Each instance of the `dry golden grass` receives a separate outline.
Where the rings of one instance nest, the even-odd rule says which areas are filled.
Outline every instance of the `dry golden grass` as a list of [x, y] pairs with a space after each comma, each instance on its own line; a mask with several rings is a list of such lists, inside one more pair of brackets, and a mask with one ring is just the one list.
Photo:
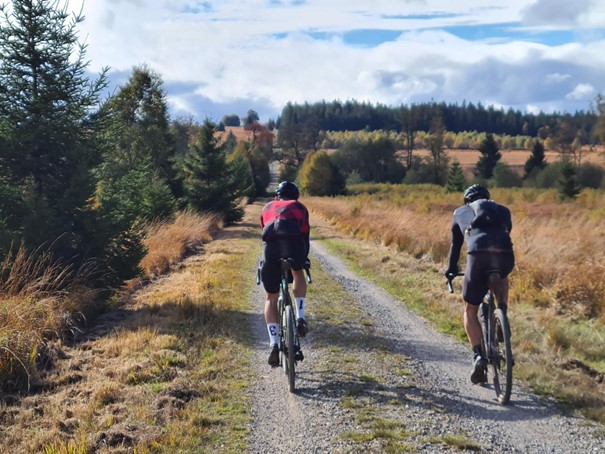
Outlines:
[[[560, 203], [555, 190], [543, 191], [526, 189], [496, 190], [492, 194], [496, 200], [509, 206], [513, 214], [513, 225], [512, 237], [515, 247], [517, 270], [512, 279], [511, 299], [528, 301], [554, 308], [559, 312], [572, 313], [605, 321], [605, 216], [605, 194], [601, 191], [585, 190], [576, 203]], [[416, 257], [427, 257], [444, 266], [449, 249], [451, 213], [460, 203], [461, 194], [445, 194], [442, 188], [427, 186], [400, 186], [376, 185], [374, 193], [340, 198], [307, 198], [310, 207], [350, 233], [360, 238], [379, 241], [384, 245], [391, 245]]]
[[85, 286], [84, 279], [93, 269], [85, 267], [77, 272], [73, 269], [53, 260], [49, 252], [27, 253], [22, 246], [15, 254], [8, 254], [0, 266], [0, 385], [6, 389], [28, 389], [32, 379], [36, 379], [38, 366], [43, 366], [51, 359], [46, 357], [44, 346], [46, 342], [63, 336], [67, 330], [75, 329], [72, 316], [76, 313], [85, 316], [91, 312], [96, 302], [96, 293]]
[[[463, 168], [474, 168], [481, 155], [480, 151], [473, 149], [447, 149], [446, 152], [451, 160], [457, 160]], [[506, 149], [500, 150], [502, 154], [502, 162], [514, 167], [522, 168], [531, 154], [531, 150], [511, 150]], [[603, 165], [605, 165], [605, 149], [602, 147], [595, 147], [592, 151], [588, 147], [583, 153], [582, 162], [588, 162]], [[562, 158], [559, 152], [552, 150], [547, 150], [545, 153], [545, 160], [550, 163], [559, 161]], [[429, 157], [431, 152], [427, 149], [415, 150], [414, 154], [423, 157]]]
[[191, 211], [184, 211], [177, 214], [174, 220], [157, 222], [147, 226], [145, 242], [148, 252], [142, 261], [141, 266], [144, 271], [144, 279], [166, 273], [169, 269], [202, 244], [210, 241], [215, 233], [222, 228], [222, 221], [219, 215], [211, 214], [198, 214]]
[[[44, 346], [49, 340], [59, 338], [77, 328], [72, 321], [75, 314], [82, 319], [93, 318], [99, 305], [95, 293], [85, 286], [85, 278], [95, 270], [86, 266], [76, 272], [71, 268], [52, 260], [50, 254], [37, 251], [29, 254], [21, 247], [15, 254], [9, 254], [0, 265], [0, 382], [5, 389], [29, 387], [38, 374], [38, 367], [44, 366], [50, 359]], [[186, 211], [178, 214], [174, 220], [148, 225], [145, 243], [149, 251], [141, 264], [146, 279], [165, 273], [188, 254], [209, 241], [223, 225], [219, 216], [209, 214], [201, 215]], [[128, 284], [133, 286], [137, 279]]]

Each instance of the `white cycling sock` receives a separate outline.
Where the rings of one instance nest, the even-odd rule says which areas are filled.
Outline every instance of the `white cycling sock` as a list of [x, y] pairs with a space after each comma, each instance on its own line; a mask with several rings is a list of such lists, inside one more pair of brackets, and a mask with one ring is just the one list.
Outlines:
[[305, 297], [296, 297], [295, 300], [296, 302], [297, 318], [301, 318], [304, 319], [304, 313]]
[[272, 346], [279, 343], [278, 328], [278, 324], [276, 323], [267, 323], [267, 329], [269, 334], [270, 340], [270, 346]]

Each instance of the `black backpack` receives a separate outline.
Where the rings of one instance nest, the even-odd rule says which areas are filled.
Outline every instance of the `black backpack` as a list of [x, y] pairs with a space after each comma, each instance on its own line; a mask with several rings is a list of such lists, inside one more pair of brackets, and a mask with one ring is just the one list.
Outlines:
[[469, 227], [471, 229], [478, 229], [483, 230], [487, 229], [502, 228], [503, 230], [507, 230], [506, 220], [503, 218], [502, 213], [497, 204], [493, 200], [481, 199], [468, 204], [473, 209], [474, 217]]

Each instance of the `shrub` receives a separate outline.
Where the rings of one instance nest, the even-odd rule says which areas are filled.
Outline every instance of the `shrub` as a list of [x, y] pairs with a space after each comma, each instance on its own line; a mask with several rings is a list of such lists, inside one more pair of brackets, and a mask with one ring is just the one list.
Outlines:
[[300, 185], [302, 192], [314, 196], [335, 195], [343, 193], [345, 186], [344, 179], [338, 170], [333, 164], [329, 155], [325, 151], [321, 151], [310, 154], [305, 160], [300, 170], [299, 179]]
[[521, 176], [516, 173], [510, 166], [500, 161], [494, 168], [493, 185], [497, 187], [509, 188], [512, 187], [520, 187], [522, 184], [522, 180]]
[[577, 172], [578, 180], [579, 185], [586, 188], [600, 188], [605, 181], [604, 177], [605, 173], [605, 169], [601, 166], [595, 164], [589, 163], [585, 163], [580, 165]]

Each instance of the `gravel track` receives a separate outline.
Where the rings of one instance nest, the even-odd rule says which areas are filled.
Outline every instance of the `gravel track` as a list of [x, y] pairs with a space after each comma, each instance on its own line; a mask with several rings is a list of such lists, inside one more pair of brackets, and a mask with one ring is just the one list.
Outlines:
[[[462, 452], [444, 443], [431, 443], [428, 437], [443, 437], [449, 434], [465, 434], [480, 446], [483, 452], [538, 453], [605, 453], [603, 428], [584, 419], [564, 415], [552, 402], [536, 396], [515, 381], [510, 404], [504, 407], [496, 401], [492, 385], [476, 386], [470, 383], [470, 352], [466, 347], [437, 332], [423, 319], [410, 312], [401, 302], [349, 270], [342, 260], [332, 255], [317, 241], [312, 241], [311, 256], [350, 296], [352, 300], [370, 318], [379, 336], [387, 340], [391, 352], [406, 358], [414, 383], [406, 388], [405, 395], [396, 394], [406, 404], [395, 409], [386, 405], [379, 407], [383, 414], [397, 417], [404, 423], [414, 450], [425, 452]], [[342, 393], [335, 392], [318, 369], [329, 353], [320, 348], [314, 349], [313, 316], [309, 314], [311, 333], [302, 341], [306, 359], [297, 369], [297, 391], [293, 394], [288, 391], [286, 377], [281, 368], [271, 369], [266, 363], [268, 348], [266, 329], [261, 313], [264, 295], [260, 285], [254, 295], [257, 303], [253, 326], [257, 336], [253, 359], [257, 374], [251, 390], [254, 420], [251, 430], [249, 453], [302, 452], [307, 453], [366, 452], [380, 452], [380, 445], [359, 445], [340, 435], [359, 427], [352, 412], [342, 406]], [[372, 360], [373, 352], [368, 352], [367, 367], [377, 367]], [[383, 374], [397, 381], [386, 369]]]

